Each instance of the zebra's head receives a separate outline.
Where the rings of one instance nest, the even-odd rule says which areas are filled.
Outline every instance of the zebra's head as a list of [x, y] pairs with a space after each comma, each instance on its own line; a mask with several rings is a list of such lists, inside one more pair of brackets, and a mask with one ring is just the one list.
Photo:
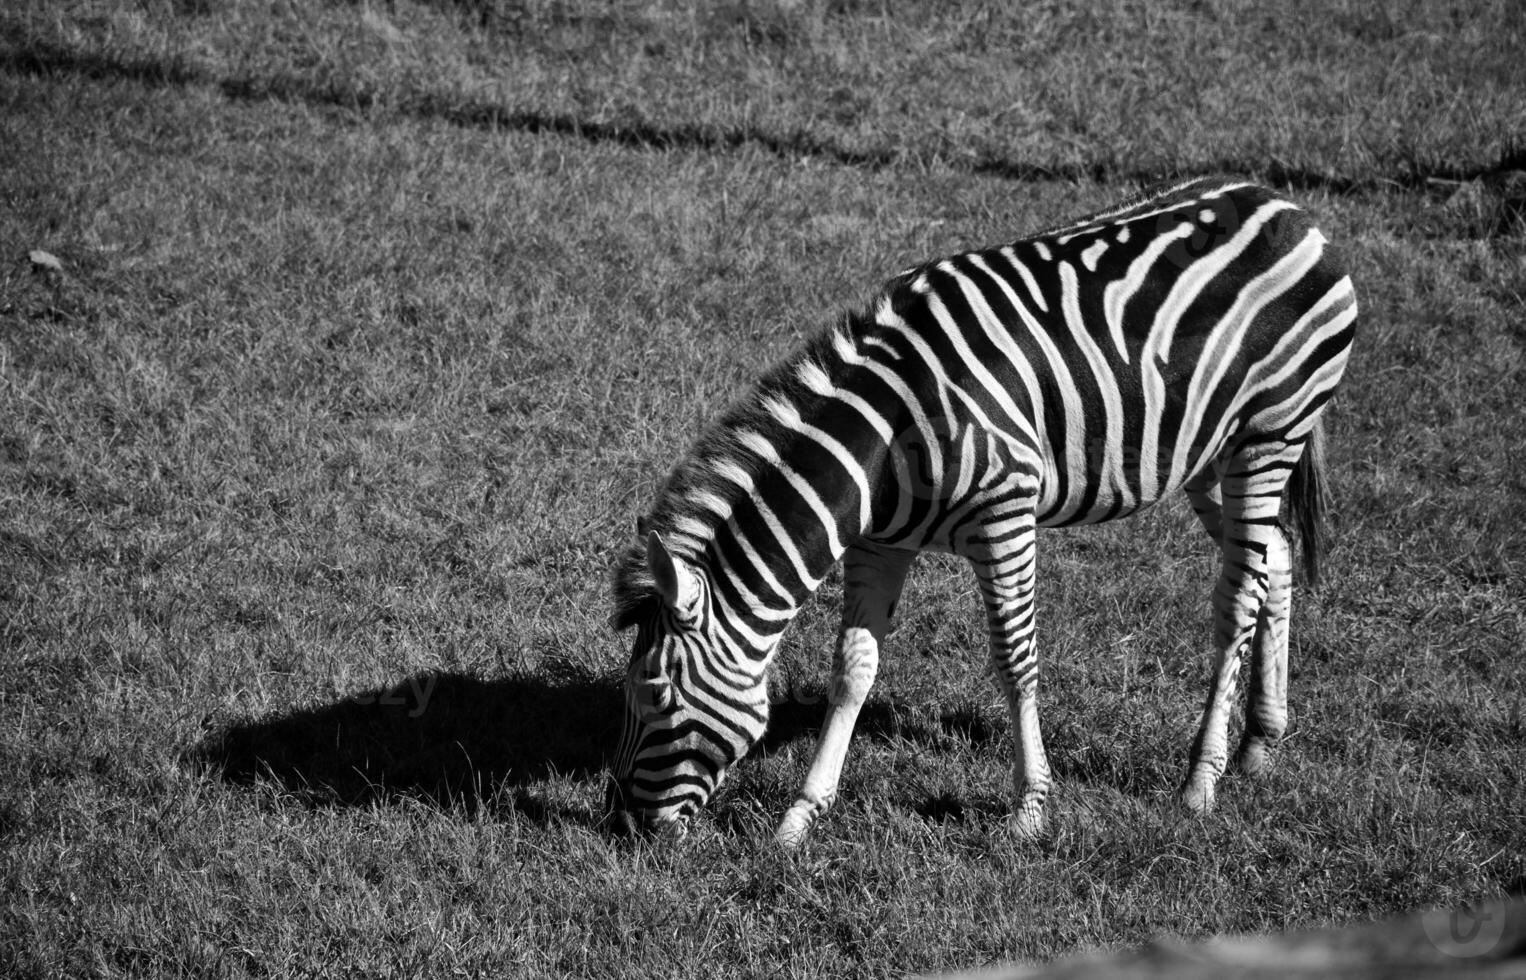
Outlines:
[[625, 683], [625, 719], [606, 802], [616, 830], [653, 830], [678, 837], [686, 833], [688, 818], [711, 798], [730, 766], [762, 738], [768, 719], [768, 696], [762, 666], [769, 650], [755, 650], [728, 627], [712, 599], [710, 582], [702, 569], [671, 553], [658, 533], [646, 535], [644, 574], [637, 575], [633, 602], [630, 581], [616, 584], [628, 593], [613, 623], [619, 629], [635, 626], [635, 638]]

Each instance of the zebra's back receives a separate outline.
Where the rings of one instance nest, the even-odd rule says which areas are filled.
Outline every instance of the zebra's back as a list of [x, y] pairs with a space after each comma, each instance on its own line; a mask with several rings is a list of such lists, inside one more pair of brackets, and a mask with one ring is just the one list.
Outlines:
[[1011, 465], [1034, 467], [1038, 488], [1037, 522], [1048, 527], [1118, 518], [1153, 503], [1249, 441], [1299, 439], [1338, 381], [1350, 343], [1356, 301], [1343, 265], [1303, 210], [1255, 184], [1205, 178], [1168, 187], [1064, 226], [1008, 244], [943, 258], [904, 272], [888, 283], [872, 312], [855, 323], [861, 349], [887, 357], [923, 397], [923, 434], [948, 437], [947, 457], [958, 458], [957, 433], [994, 431]]

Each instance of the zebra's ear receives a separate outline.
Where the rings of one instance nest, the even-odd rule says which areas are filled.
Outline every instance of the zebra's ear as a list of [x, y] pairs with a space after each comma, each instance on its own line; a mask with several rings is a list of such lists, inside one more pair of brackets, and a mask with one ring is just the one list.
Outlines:
[[699, 596], [699, 588], [694, 571], [668, 550], [659, 533], [652, 531], [647, 535], [647, 564], [661, 597], [667, 606], [682, 615], [692, 613]]

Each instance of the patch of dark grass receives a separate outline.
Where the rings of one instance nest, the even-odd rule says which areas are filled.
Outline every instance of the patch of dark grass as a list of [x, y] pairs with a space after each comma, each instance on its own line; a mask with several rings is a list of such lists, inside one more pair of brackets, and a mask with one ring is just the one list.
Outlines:
[[[566, 678], [516, 677], [485, 680], [455, 673], [421, 673], [383, 688], [353, 694], [337, 702], [250, 721], [227, 723], [190, 752], [187, 760], [230, 782], [247, 784], [268, 779], [289, 795], [321, 805], [363, 806], [401, 796], [417, 797], [441, 806], [474, 809], [508, 789], [519, 789], [555, 776], [590, 782], [605, 768], [606, 754], [619, 734], [621, 694], [612, 683], [574, 674]], [[551, 808], [523, 794], [515, 798], [516, 806], [530, 804], [535, 819], [545, 819]]]
[[[1438, 24], [1420, 40], [1412, 33], [1370, 41], [1366, 33], [1313, 30], [1287, 52], [1258, 42], [1184, 59], [1152, 48], [1144, 65], [1132, 48], [1140, 26], [1128, 12], [968, 17], [939, 10], [888, 12], [869, 21], [809, 4], [741, 3], [687, 12], [652, 4], [616, 12], [445, 3], [433, 17], [335, 7], [295, 17], [306, 46], [280, 45], [188, 63], [182, 51], [197, 42], [226, 43], [238, 22], [162, 21], [146, 37], [102, 52], [61, 44], [22, 20], [24, 44], [5, 55], [13, 72], [111, 74], [155, 84], [216, 84], [230, 99], [291, 99], [363, 113], [400, 112], [494, 131], [551, 132], [654, 149], [693, 148], [723, 151], [752, 144], [789, 157], [816, 156], [855, 166], [938, 165], [1011, 180], [1141, 180], [1236, 170], [1299, 189], [1344, 192], [1393, 184], [1457, 183], [1516, 169], [1518, 134], [1490, 129], [1484, 118], [1446, 111], [1467, 97], [1459, 86], [1489, 82], [1490, 109], [1508, 116], [1511, 85], [1521, 80], [1505, 37], [1519, 16], [1503, 14], [1500, 36], [1477, 37], [1469, 25]], [[1379, 110], [1371, 104], [1358, 131], [1329, 144], [1322, 124], [1332, 113], [1363, 102], [1385, 104], [1404, 121], [1399, 132], [1376, 126]], [[1175, 13], [1161, 17], [1160, 29], [1180, 44], [1202, 35], [1239, 39], [1246, 25]], [[739, 64], [770, 78], [788, 108], [783, 115], [748, 110], [748, 84]], [[1141, 125], [1141, 96], [1151, 103], [1180, 98], [1198, 105], [1168, 124], [1173, 139]], [[1201, 76], [1218, 72], [1261, 80], [1268, 90], [1245, 89], [1234, 99], [1204, 99]], [[1308, 80], [1320, 58], [1349, 59], [1352, 45], [1363, 60], [1326, 94]], [[1372, 44], [1415, 62], [1429, 86], [1394, 85]], [[1273, 143], [1241, 122], [1247, 97], [1278, 118]], [[1432, 133], [1439, 113], [1465, 144], [1487, 144], [1470, 159]], [[538, 78], [563, 75], [568, 64], [585, 68], [578, 85], [540, 94]], [[819, 106], [777, 75], [810, 76], [829, 97]], [[516, 62], [531, 84], [508, 86], [490, 66]], [[1116, 78], [1083, 69], [1082, 56], [1121, 66]], [[995, 37], [1008, 37], [1003, 74], [991, 70]], [[903, 82], [884, 92], [874, 87], [890, 71]], [[227, 74], [217, 69], [231, 60], [258, 70]], [[1301, 20], [1291, 3], [1282, 21], [1291, 31]], [[1431, 43], [1453, 45], [1449, 58], [1434, 58]], [[476, 96], [484, 88], [505, 90], [501, 102]], [[707, 101], [684, 98], [698, 86], [714, 93]], [[1116, 53], [1079, 50], [1083, 44], [1124, 48]], [[892, 144], [869, 133], [907, 133]]]

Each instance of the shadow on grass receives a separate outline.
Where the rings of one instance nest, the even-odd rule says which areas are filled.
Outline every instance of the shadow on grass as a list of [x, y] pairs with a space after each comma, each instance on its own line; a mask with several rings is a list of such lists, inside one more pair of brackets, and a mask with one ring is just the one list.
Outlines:
[[[1004, 772], [1009, 771], [1011, 757], [1005, 741], [1006, 727], [992, 724], [976, 706], [965, 704], [941, 708], [936, 715], [884, 698], [872, 697], [862, 707], [852, 735], [856, 746], [866, 741], [903, 741], [921, 755], [950, 757], [950, 769], [969, 764], [969, 760], [951, 758], [973, 752]], [[970, 798], [947, 789], [923, 787], [918, 780], [892, 780], [898, 787], [891, 792], [912, 811], [933, 823], [963, 822], [968, 813], [1002, 813], [1008, 801]], [[773, 704], [767, 735], [753, 753], [767, 755], [798, 741], [804, 741], [812, 753], [827, 711], [824, 699], [810, 697]]]
[[[796, 741], [804, 740], [814, 746], [825, 719], [827, 705], [824, 698], [806, 697], [785, 700], [771, 705], [768, 728], [763, 739], [753, 750], [754, 754], [765, 755], [773, 753]], [[901, 714], [893, 703], [871, 698], [862, 708], [854, 728], [854, 737], [881, 740], [904, 734]]]
[[[582, 674], [485, 680], [464, 674], [425, 672], [395, 684], [324, 704], [226, 725], [186, 752], [186, 762], [237, 786], [266, 783], [311, 806], [364, 806], [408, 799], [467, 812], [511, 810], [536, 822], [565, 821], [595, 826], [601, 820], [599, 783], [622, 724], [623, 698], [617, 682]], [[973, 751], [1004, 773], [1012, 763], [1004, 726], [972, 706], [947, 707], [934, 717], [887, 699], [872, 699], [861, 709], [854, 740], [903, 741], [932, 755], [965, 755]], [[812, 751], [826, 713], [823, 698], [791, 697], [773, 705], [768, 732], [753, 752], [766, 756], [802, 740]], [[1144, 795], [1131, 770], [1052, 752], [1057, 779], [1108, 786], [1127, 795]], [[968, 812], [1000, 811], [1007, 801], [970, 799], [944, 789], [914, 792], [911, 808], [932, 822], [961, 822]], [[590, 785], [583, 807], [550, 800], [536, 784], [558, 775]]]
[[619, 733], [622, 698], [615, 684], [590, 677], [481, 679], [461, 674], [430, 672], [332, 703], [227, 726], [187, 752], [187, 760], [236, 785], [267, 781], [316, 806], [362, 806], [381, 800], [413, 798], [446, 808], [511, 805], [514, 810], [541, 821], [557, 817], [588, 823], [598, 818], [596, 812], [554, 805], [530, 790], [530, 784], [558, 775], [589, 781], [601, 771]]
[[[502, 130], [562, 135], [596, 143], [613, 143], [639, 149], [724, 151], [755, 145], [782, 157], [817, 157], [855, 168], [880, 169], [900, 164], [905, 154], [901, 145], [856, 151], [802, 127], [773, 132], [757, 126], [738, 127], [683, 123], [661, 126], [640, 119], [606, 122], [565, 114], [517, 109], [457, 96], [415, 93], [399, 101], [393, 94], [332, 79], [317, 81], [278, 72], [266, 77], [217, 77], [181, 59], [120, 58], [34, 41], [22, 50], [0, 51], [0, 74], [75, 75], [96, 79], [125, 78], [153, 86], [217, 85], [229, 99], [251, 102], [276, 100], [367, 111], [381, 103], [408, 116], [443, 120], [455, 126], [498, 132]], [[1511, 148], [1497, 162], [1466, 168], [1409, 169], [1402, 173], [1342, 176], [1265, 160], [1218, 160], [1200, 168], [1174, 172], [1177, 178], [1223, 173], [1259, 174], [1272, 184], [1342, 194], [1390, 186], [1429, 189], [1434, 180], [1457, 184], [1526, 167], [1526, 154]], [[1151, 170], [1124, 170], [1105, 164], [1044, 164], [1001, 158], [953, 162], [972, 173], [1018, 182], [1090, 179], [1099, 182], [1148, 183], [1164, 176]]]
[[[947, 757], [949, 771], [971, 766], [986, 767], [1002, 776], [1003, 794], [991, 799], [972, 797], [940, 786], [903, 785], [910, 808], [932, 822], [962, 822], [969, 813], [1000, 814], [1008, 809], [1013, 750], [1005, 708], [962, 702], [940, 706], [935, 712], [873, 697], [864, 706], [854, 730], [854, 740], [903, 741], [924, 757]], [[1173, 749], [1164, 760], [1148, 754], [1145, 745], [1128, 740], [1114, 741], [1074, 728], [1065, 714], [1052, 710], [1046, 720], [1046, 740], [1052, 775], [1057, 782], [1144, 801], [1157, 797], [1162, 786], [1174, 786], [1178, 775], [1171, 766], [1181, 762]], [[825, 705], [793, 702], [774, 706], [770, 729], [758, 751], [766, 754], [802, 738], [813, 744], [824, 719]]]
[[[854, 728], [854, 737], [883, 741], [901, 739], [930, 752], [950, 753], [972, 749], [998, 758], [1005, 751], [1007, 728], [1004, 709], [995, 721], [977, 705], [960, 703], [939, 708], [935, 717], [923, 709], [911, 707], [895, 700], [871, 695], [861, 710]], [[772, 706], [769, 729], [759, 751], [772, 752], [797, 739], [817, 737], [825, 718], [826, 702], [822, 696], [791, 697]]]

